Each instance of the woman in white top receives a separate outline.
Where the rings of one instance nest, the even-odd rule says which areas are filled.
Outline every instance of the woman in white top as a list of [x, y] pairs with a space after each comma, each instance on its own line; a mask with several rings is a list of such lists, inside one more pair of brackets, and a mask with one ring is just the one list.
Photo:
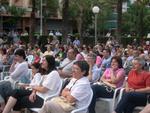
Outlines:
[[[86, 61], [78, 61], [74, 63], [72, 67], [72, 75], [73, 77], [69, 83], [63, 90], [61, 94], [62, 97], [66, 98], [67, 101], [71, 103], [75, 103], [74, 108], [75, 106], [75, 110], [76, 108], [80, 108], [88, 104], [88, 101], [91, 95], [92, 95], [90, 89], [91, 91], [90, 83], [87, 77], [88, 76], [89, 66]], [[50, 100], [51, 101], [46, 101], [46, 102], [39, 113], [68, 113], [71, 111], [67, 111], [62, 108], [61, 105], [55, 103], [54, 101]], [[86, 113], [87, 111], [87, 109], [81, 112], [79, 113]]]
[[40, 85], [36, 86], [35, 85], [32, 89], [32, 93], [28, 96], [19, 96], [19, 94], [12, 95], [9, 99], [3, 111], [3, 113], [9, 113], [13, 107], [14, 113], [20, 113], [20, 110], [23, 108], [38, 108], [42, 107], [45, 98], [56, 93], [59, 88], [59, 87], [61, 84], [61, 79], [58, 72], [55, 69], [55, 58], [52, 56], [50, 56], [48, 55], [43, 58], [42, 64], [41, 66], [43, 70], [42, 74], [43, 74], [41, 81], [40, 80]]

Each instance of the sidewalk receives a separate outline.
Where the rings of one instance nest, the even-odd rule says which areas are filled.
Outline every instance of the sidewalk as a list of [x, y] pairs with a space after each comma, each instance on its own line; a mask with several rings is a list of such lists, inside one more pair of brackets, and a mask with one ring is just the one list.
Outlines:
[[[107, 102], [102, 101], [98, 101], [96, 104], [96, 113], [109, 113], [108, 104]], [[132, 113], [139, 113], [140, 111], [141, 110], [136, 110]]]

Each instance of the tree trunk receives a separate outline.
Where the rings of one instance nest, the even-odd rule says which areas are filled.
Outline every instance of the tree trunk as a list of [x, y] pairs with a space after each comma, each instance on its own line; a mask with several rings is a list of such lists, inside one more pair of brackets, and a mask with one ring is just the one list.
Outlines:
[[117, 34], [116, 32], [117, 36], [118, 37], [116, 37], [119, 43], [120, 41], [121, 43], [121, 31], [122, 17], [122, 4], [123, 0], [118, 0], [117, 5], [117, 15], [118, 13], [117, 20]]
[[62, 14], [63, 22], [63, 27], [62, 32], [63, 38], [62, 39], [63, 41], [61, 42], [66, 43], [66, 40], [68, 32], [68, 12], [69, 4], [69, 0], [63, 0]]
[[30, 29], [29, 38], [31, 45], [35, 45], [35, 39], [34, 35], [35, 29], [35, 0], [32, 0], [32, 9], [30, 23]]
[[77, 28], [79, 35], [79, 39], [82, 43], [83, 41], [82, 32], [83, 22], [82, 17], [83, 19], [83, 10], [81, 8], [80, 12], [81, 12], [79, 17], [77, 19]]
[[143, 15], [144, 17], [143, 11], [143, 7], [141, 7], [140, 12], [139, 16], [140, 14], [140, 22], [139, 26], [140, 30], [139, 28], [140, 32], [139, 36], [141, 37], [144, 36], [143, 25], [144, 25], [143, 20]]

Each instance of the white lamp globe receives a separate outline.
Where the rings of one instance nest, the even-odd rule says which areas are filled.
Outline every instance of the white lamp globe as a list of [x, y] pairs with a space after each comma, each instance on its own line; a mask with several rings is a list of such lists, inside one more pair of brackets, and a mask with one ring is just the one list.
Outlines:
[[100, 10], [98, 6], [94, 6], [92, 9], [92, 12], [95, 14], [99, 13]]

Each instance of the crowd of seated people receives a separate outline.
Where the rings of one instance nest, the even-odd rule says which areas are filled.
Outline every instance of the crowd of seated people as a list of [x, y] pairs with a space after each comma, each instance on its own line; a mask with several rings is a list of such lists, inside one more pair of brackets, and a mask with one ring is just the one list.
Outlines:
[[[135, 62], [137, 57], [141, 58], [146, 62], [142, 66], [142, 73], [146, 71], [149, 75], [150, 53], [149, 48], [144, 48], [143, 49], [144, 45], [140, 47], [134, 47], [134, 45], [129, 45], [125, 48], [118, 45], [112, 44], [102, 44], [98, 44], [94, 46], [95, 47], [80, 44], [80, 46], [75, 45], [58, 45], [60, 44], [52, 45], [47, 45], [47, 51], [42, 52], [39, 46], [33, 47], [32, 48], [30, 44], [26, 47], [21, 45], [17, 47], [18, 46], [3, 46], [3, 49], [0, 49], [0, 51], [12, 49], [11, 50], [15, 53], [11, 53], [9, 57], [5, 57], [7, 55], [0, 52], [0, 61], [3, 61], [3, 65], [7, 64], [11, 64], [10, 71], [10, 83], [5, 81], [5, 86], [0, 80], [0, 103], [8, 103], [6, 104], [1, 104], [0, 111], [3, 111], [3, 113], [8, 113], [12, 109], [17, 112], [24, 108], [31, 108], [35, 107], [44, 109], [51, 105], [51, 101], [49, 101], [43, 106], [44, 98], [52, 93], [53, 93], [54, 87], [59, 86], [59, 81], [66, 78], [70, 78], [70, 83], [62, 91], [61, 95], [64, 96], [66, 92], [65, 91], [70, 85], [76, 74], [74, 69], [74, 65], [81, 69], [77, 72], [81, 71], [80, 76], [84, 75], [85, 71], [88, 71], [84, 77], [90, 82], [91, 88], [93, 91], [93, 98], [90, 105], [88, 109], [90, 113], [95, 113], [95, 109], [96, 99], [100, 97], [105, 98], [113, 98], [114, 90], [119, 87], [122, 87], [124, 80], [125, 76], [129, 77], [128, 78], [127, 82], [131, 82], [130, 80], [131, 72], [133, 75], [133, 71], [135, 67]], [[73, 94], [75, 93], [82, 93], [86, 94], [84, 90], [80, 92], [73, 91], [74, 87], [69, 92], [69, 98], [73, 99], [78, 104], [78, 102], [81, 103], [80, 97]], [[144, 86], [135, 86], [141, 84], [140, 80], [139, 83], [134, 83], [130, 86], [132, 90], [135, 89], [134, 92], [142, 93], [146, 93], [147, 96], [147, 92], [139, 92], [138, 88], [150, 87], [150, 81]], [[126, 98], [123, 96], [116, 109], [115, 108], [115, 112], [120, 113], [125, 112], [124, 108], [120, 107], [124, 99], [127, 100], [128, 96]], [[30, 83], [25, 85], [20, 84], [19, 89], [15, 89], [11, 88], [12, 81], [24, 83]], [[75, 63], [79, 61], [82, 62], [86, 62], [90, 69], [84, 71], [80, 65]], [[35, 64], [40, 64], [41, 68], [38, 72], [33, 72], [36, 67]], [[4, 94], [2, 93], [4, 88], [1, 87], [8, 87], [12, 89]], [[32, 76], [26, 76], [29, 69], [32, 69]], [[54, 78], [50, 76], [52, 72], [56, 72]], [[123, 94], [124, 95], [128, 95], [134, 91], [130, 91]], [[51, 60], [54, 59], [54, 61], [51, 65], [48, 64], [52, 62], [49, 60], [49, 56]], [[146, 103], [135, 105], [138, 106], [145, 106]], [[22, 87], [31, 87], [28, 89], [22, 89]], [[140, 76], [138, 80], [145, 79]], [[123, 111], [116, 111], [119, 109], [123, 109]], [[54, 62], [57, 62], [57, 68]], [[88, 98], [89, 94], [84, 98]], [[132, 105], [132, 109], [136, 107]], [[53, 69], [50, 67], [54, 65]], [[9, 60], [12, 63], [8, 63]], [[139, 67], [138, 71], [141, 69]], [[129, 110], [129, 107], [126, 108]], [[5, 58], [5, 62], [3, 59]], [[28, 59], [28, 61], [25, 60]], [[146, 79], [149, 80], [149, 78]], [[38, 82], [41, 81], [41, 83]]]

